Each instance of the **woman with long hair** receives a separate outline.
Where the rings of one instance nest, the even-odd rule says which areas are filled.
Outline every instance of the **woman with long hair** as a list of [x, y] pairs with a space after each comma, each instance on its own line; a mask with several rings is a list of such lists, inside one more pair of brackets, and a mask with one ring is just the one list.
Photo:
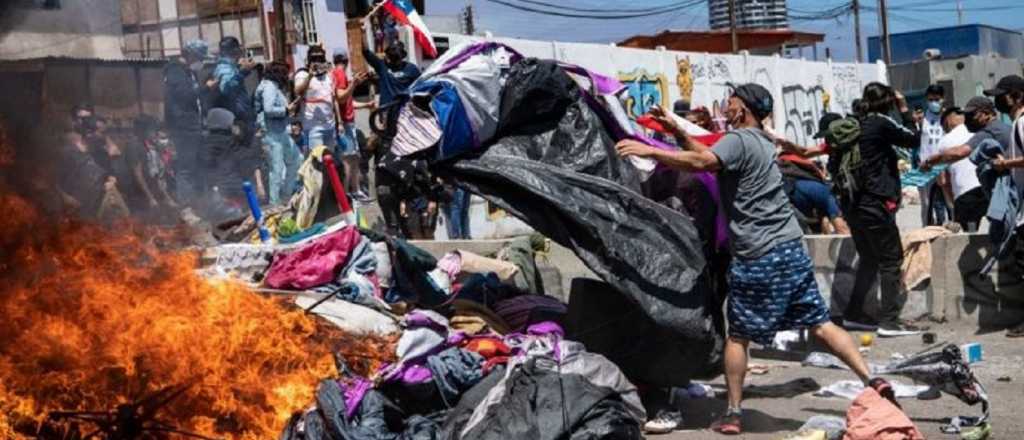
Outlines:
[[[904, 97], [886, 84], [874, 82], [865, 86], [859, 107], [855, 111], [859, 118], [860, 128], [859, 146], [860, 160], [852, 174], [856, 189], [851, 195], [843, 195], [840, 199], [859, 258], [856, 278], [850, 301], [843, 312], [844, 325], [850, 329], [865, 330], [877, 327], [879, 336], [902, 336], [916, 334], [920, 329], [899, 319], [906, 297], [900, 285], [902, 250], [900, 232], [896, 222], [896, 213], [900, 205], [901, 184], [898, 166], [899, 157], [893, 147], [909, 149], [919, 146], [920, 133]], [[877, 320], [867, 316], [863, 310], [864, 302], [877, 277], [880, 281], [881, 303]]]
[[294, 105], [290, 104], [285, 92], [288, 88], [289, 66], [281, 62], [274, 62], [267, 67], [263, 78], [256, 90], [254, 98], [257, 111], [257, 123], [263, 134], [262, 141], [268, 157], [269, 183], [268, 203], [273, 207], [287, 201], [294, 191], [297, 174], [302, 158], [297, 147], [289, 135], [289, 114], [294, 111]]

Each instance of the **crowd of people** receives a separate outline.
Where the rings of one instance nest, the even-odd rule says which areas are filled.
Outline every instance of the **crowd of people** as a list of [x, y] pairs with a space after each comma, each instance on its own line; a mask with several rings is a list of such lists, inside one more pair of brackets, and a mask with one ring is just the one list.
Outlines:
[[[864, 361], [845, 330], [875, 331], [884, 338], [919, 334], [924, 328], [900, 319], [907, 296], [899, 281], [904, 255], [896, 215], [903, 197], [900, 161], [916, 152], [920, 158], [919, 171], [932, 177], [918, 189], [922, 196], [922, 220], [925, 225], [944, 223], [943, 212], [967, 230], [974, 231], [987, 213], [1011, 211], [1007, 205], [1018, 206], [1024, 177], [1024, 79], [1013, 74], [1001, 79], [996, 87], [968, 101], [963, 108], [946, 106], [942, 87], [930, 86], [926, 93], [927, 109], [916, 118], [902, 93], [882, 83], [868, 83], [850, 115], [826, 114], [815, 137], [825, 140], [820, 146], [802, 147], [774, 136], [769, 125], [774, 101], [768, 91], [755, 83], [734, 87], [724, 114], [729, 131], [711, 146], [701, 143], [663, 110], [657, 108], [650, 114], [675, 137], [680, 150], [657, 148], [635, 140], [622, 140], [617, 147], [620, 155], [652, 158], [666, 166], [687, 172], [716, 172], [729, 230], [729, 263], [709, 259], [710, 270], [722, 273], [727, 294], [728, 335], [725, 351], [725, 369], [729, 409], [712, 428], [724, 434], [742, 433], [740, 404], [747, 365], [747, 345], [752, 341], [767, 345], [777, 331], [807, 328], [863, 381], [881, 392], [888, 387], [879, 379], [871, 379]], [[803, 217], [812, 211], [834, 222], [836, 229], [848, 228], [859, 256], [856, 281], [849, 301], [838, 315], [832, 314], [819, 293], [810, 258], [800, 240], [804, 233]], [[826, 169], [815, 173], [783, 172], [791, 163], [828, 154]], [[864, 305], [876, 282], [881, 286], [881, 304], [875, 317], [866, 312]], [[695, 123], [703, 118], [682, 112], [677, 104], [675, 113]], [[1008, 331], [1010, 337], [1024, 336], [1023, 325]], [[993, 173], [979, 178], [981, 168]], [[1014, 122], [1012, 127], [1003, 122], [1003, 116]], [[1021, 224], [1014, 217], [1010, 229]], [[702, 127], [715, 132], [711, 124]]]
[[[175, 212], [187, 206], [206, 218], [219, 220], [246, 214], [243, 182], [250, 182], [261, 201], [269, 206], [287, 205], [300, 188], [299, 167], [312, 155], [319, 161], [325, 153], [334, 156], [348, 197], [364, 204], [372, 201], [367, 174], [370, 161], [376, 162], [376, 193], [389, 233], [410, 238], [433, 239], [439, 213], [444, 213], [450, 239], [468, 239], [469, 194], [451, 185], [430, 193], [415, 192], [398, 169], [402, 164], [389, 163], [385, 154], [388, 148], [378, 136], [366, 134], [356, 128], [356, 108], [379, 109], [380, 118], [396, 117], [396, 112], [385, 111], [421, 75], [418, 66], [405, 60], [408, 56], [402, 42], [391, 42], [382, 58], [368, 48], [362, 52], [372, 72], [352, 72], [346, 50], [335, 50], [330, 61], [322, 46], [309, 46], [304, 67], [295, 70], [283, 61], [259, 64], [246, 56], [237, 38], [228, 36], [219, 41], [217, 57], [211, 70], [209, 45], [200, 39], [186, 43], [180, 56], [168, 61], [163, 74], [164, 106], [163, 120], [146, 114], [136, 119], [132, 133], [111, 133], [103, 119], [88, 102], [74, 107], [63, 143], [66, 148], [59, 187], [65, 206], [85, 217], [107, 219], [129, 216], [149, 222], [176, 221]], [[356, 90], [372, 80], [377, 98], [362, 102], [355, 99]]]

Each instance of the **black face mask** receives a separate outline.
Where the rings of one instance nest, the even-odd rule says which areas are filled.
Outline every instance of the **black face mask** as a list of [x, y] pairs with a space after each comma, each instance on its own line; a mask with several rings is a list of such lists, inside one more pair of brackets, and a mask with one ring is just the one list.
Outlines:
[[1008, 102], [1008, 97], [1004, 95], [996, 98], [995, 102], [995, 106], [998, 111], [1005, 114], [1009, 114], [1012, 112], [1012, 108]]
[[969, 132], [975, 133], [980, 131], [986, 126], [977, 122], [974, 117], [965, 118], [965, 125]]

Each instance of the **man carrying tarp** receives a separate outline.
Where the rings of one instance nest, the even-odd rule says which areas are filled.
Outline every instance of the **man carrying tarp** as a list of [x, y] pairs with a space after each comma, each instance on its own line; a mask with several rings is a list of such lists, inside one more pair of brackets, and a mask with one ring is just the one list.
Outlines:
[[[734, 87], [725, 112], [732, 129], [712, 147], [705, 146], [691, 137], [670, 118], [660, 113], [653, 115], [667, 127], [671, 127], [683, 150], [663, 150], [632, 140], [623, 140], [616, 146], [621, 156], [650, 157], [667, 166], [693, 172], [718, 172], [722, 201], [728, 215], [731, 250], [734, 257], [729, 269], [728, 334], [725, 349], [725, 370], [729, 409], [711, 428], [717, 432], [734, 435], [742, 433], [740, 404], [746, 368], [749, 341], [770, 345], [777, 331], [808, 328], [830, 351], [841, 359], [867, 384], [869, 377], [868, 368], [849, 334], [831, 322], [827, 305], [818, 290], [811, 262], [802, 242], [802, 231], [785, 193], [782, 175], [775, 161], [775, 143], [763, 130], [762, 121], [772, 113], [773, 99], [767, 90], [757, 84], [746, 84]], [[884, 381], [876, 379], [880, 389]]]

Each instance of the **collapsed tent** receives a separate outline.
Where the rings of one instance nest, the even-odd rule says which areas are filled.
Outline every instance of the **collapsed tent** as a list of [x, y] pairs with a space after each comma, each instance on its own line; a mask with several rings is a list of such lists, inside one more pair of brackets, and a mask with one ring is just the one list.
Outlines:
[[[443, 179], [469, 190], [522, 220], [542, 234], [574, 251], [590, 269], [637, 305], [659, 326], [673, 332], [679, 345], [721, 346], [721, 334], [712, 323], [712, 310], [716, 308], [707, 290], [700, 287], [705, 264], [700, 235], [691, 218], [643, 196], [641, 185], [655, 167], [647, 162], [621, 159], [615, 152], [615, 140], [634, 135], [614, 94], [617, 81], [552, 61], [522, 58], [510, 48], [494, 43], [482, 43], [455, 48], [444, 55], [412, 87], [411, 97], [405, 105], [434, 111], [425, 123], [440, 128], [441, 134], [429, 150], [421, 142], [415, 152], [404, 143], [391, 149], [394, 154], [419, 154], [430, 158], [432, 171]], [[679, 360], [694, 363], [707, 362], [711, 354], [704, 349]]]
[[472, 336], [451, 328], [447, 319], [434, 312], [416, 311], [405, 316], [403, 323], [406, 328], [396, 346], [397, 362], [383, 367], [374, 374], [375, 380], [356, 376], [341, 365], [342, 378], [323, 381], [317, 389], [316, 406], [295, 415], [279, 438], [289, 440], [365, 439], [370, 440], [413, 439], [596, 439], [600, 438], [641, 439], [640, 426], [646, 415], [635, 388], [610, 361], [599, 355], [587, 352], [580, 343], [563, 340], [560, 326], [549, 322], [533, 325], [524, 333], [499, 337], [491, 335]]

